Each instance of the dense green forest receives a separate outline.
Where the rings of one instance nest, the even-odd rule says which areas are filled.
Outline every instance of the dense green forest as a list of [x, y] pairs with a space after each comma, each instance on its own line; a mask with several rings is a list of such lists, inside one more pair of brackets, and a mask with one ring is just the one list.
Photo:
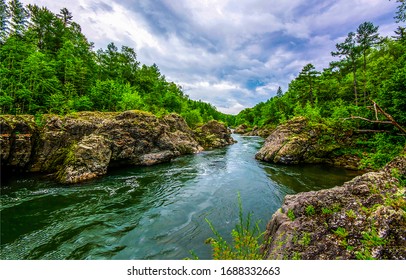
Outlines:
[[101, 49], [94, 51], [94, 45], [81, 33], [81, 27], [73, 21], [73, 15], [65, 8], [61, 9], [59, 14], [54, 14], [45, 7], [34, 5], [24, 6], [19, 0], [0, 0], [0, 114], [30, 114], [37, 115], [47, 113], [65, 114], [77, 111], [121, 111], [133, 109], [148, 111], [158, 115], [174, 112], [182, 115], [191, 126], [214, 119], [226, 122], [233, 117], [218, 112], [214, 106], [200, 101], [191, 100], [177, 84], [166, 80], [155, 63], [153, 66], [141, 65], [134, 50], [126, 45], [119, 49], [114, 43], [110, 43], [105, 50]]
[[[394, 36], [390, 38], [379, 36], [379, 28], [370, 22], [364, 22], [354, 31], [350, 32], [344, 41], [336, 45], [336, 49], [331, 52], [334, 59], [330, 64], [328, 68], [318, 71], [314, 65], [310, 64], [305, 65], [295, 79], [291, 81], [285, 94], [279, 86], [276, 96], [251, 108], [244, 110], [237, 115], [235, 125], [245, 124], [251, 127], [255, 126], [271, 128], [295, 116], [305, 116], [316, 122], [323, 120], [334, 126], [347, 126], [365, 134], [363, 143], [359, 143], [359, 148], [369, 151], [368, 155], [363, 154], [365, 166], [380, 167], [405, 147], [405, 131], [401, 129], [406, 127], [406, 31], [404, 26], [398, 26]], [[405, 22], [406, 2], [401, 0], [395, 18], [398, 24]], [[378, 108], [394, 118], [390, 121]], [[398, 127], [394, 126], [393, 121], [397, 123]]]

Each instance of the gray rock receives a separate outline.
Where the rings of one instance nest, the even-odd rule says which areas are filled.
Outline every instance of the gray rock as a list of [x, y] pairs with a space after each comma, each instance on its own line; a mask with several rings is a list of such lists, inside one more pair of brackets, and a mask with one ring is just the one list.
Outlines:
[[332, 189], [287, 195], [281, 208], [274, 214], [267, 227], [263, 249], [265, 257], [269, 259], [367, 259], [371, 258], [380, 259], [406, 259], [406, 196], [405, 192], [406, 168], [406, 155], [402, 154], [380, 171], [367, 173], [357, 177], [341, 186]]

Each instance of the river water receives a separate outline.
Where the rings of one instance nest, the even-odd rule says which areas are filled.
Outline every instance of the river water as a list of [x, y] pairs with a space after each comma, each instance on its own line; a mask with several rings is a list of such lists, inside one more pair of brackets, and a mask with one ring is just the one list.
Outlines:
[[231, 239], [230, 233], [238, 221], [238, 193], [240, 193], [244, 213], [253, 213], [253, 221], [260, 220], [260, 227], [264, 230], [273, 213], [280, 207], [285, 195], [299, 192], [329, 188], [355, 177], [356, 173], [342, 169], [316, 165], [294, 166], [285, 166], [263, 163], [255, 160], [254, 156], [263, 143], [263, 138], [232, 135], [239, 142], [229, 147], [178, 158], [170, 163], [147, 167], [134, 167], [116, 170], [110, 170], [108, 175], [92, 181], [67, 187], [37, 176], [32, 176], [4, 181], [1, 187], [0, 205], [1, 225], [1, 259], [180, 259], [192, 257], [190, 250], [201, 259], [211, 259], [211, 247], [205, 243], [205, 239], [214, 236], [204, 218], [209, 219], [220, 234], [227, 240]]

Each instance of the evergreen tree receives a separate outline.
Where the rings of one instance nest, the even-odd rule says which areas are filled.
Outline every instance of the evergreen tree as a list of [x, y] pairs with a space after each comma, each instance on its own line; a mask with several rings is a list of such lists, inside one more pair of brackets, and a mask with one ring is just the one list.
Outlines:
[[60, 11], [60, 12], [61, 13], [56, 16], [61, 19], [63, 24], [64, 28], [66, 28], [71, 24], [73, 17], [71, 12], [66, 8], [62, 8]]
[[14, 35], [22, 36], [25, 30], [26, 30], [27, 20], [27, 12], [22, 3], [18, 0], [10, 0], [8, 4], [9, 10], [8, 8], [10, 19], [11, 17], [10, 26], [10, 33]]
[[276, 96], [278, 97], [282, 97], [283, 93], [281, 87], [279, 86], [277, 90]]
[[358, 27], [357, 32], [357, 41], [360, 47], [363, 59], [363, 87], [364, 101], [364, 105], [366, 105], [367, 99], [366, 83], [367, 83], [366, 75], [367, 59], [367, 53], [369, 49], [373, 46], [378, 43], [379, 39], [378, 28], [378, 26], [374, 26], [373, 23], [369, 22], [364, 22]]
[[356, 106], [358, 106], [358, 102], [357, 81], [357, 60], [360, 54], [360, 49], [356, 42], [356, 36], [354, 32], [350, 32], [347, 37], [343, 43], [336, 44], [337, 51], [335, 52], [331, 52], [332, 56], [337, 56], [341, 57], [344, 56], [345, 60], [345, 62], [349, 63], [350, 67], [352, 71], [353, 79], [353, 88]]
[[0, 0], [0, 47], [5, 42], [8, 35], [8, 34], [9, 14], [7, 5], [5, 1], [6, 0]]

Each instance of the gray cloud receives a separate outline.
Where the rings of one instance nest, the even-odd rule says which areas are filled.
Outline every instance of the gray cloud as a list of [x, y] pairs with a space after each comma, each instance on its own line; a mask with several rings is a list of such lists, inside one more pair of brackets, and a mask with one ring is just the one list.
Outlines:
[[212, 0], [201, 1], [175, 0], [72, 0], [68, 2], [48, 0], [22, 0], [25, 4], [32, 3], [49, 7], [52, 11], [57, 12], [64, 6], [73, 12], [74, 20], [80, 24], [85, 35], [99, 48], [105, 48], [108, 43], [112, 41], [119, 45], [134, 47], [141, 62], [147, 64], [156, 63], [167, 78], [181, 85], [191, 98], [210, 102], [223, 112], [236, 113], [245, 108], [250, 107], [275, 95], [278, 85], [285, 91], [290, 80], [295, 77], [305, 64], [312, 63], [320, 70], [328, 66], [328, 62], [332, 60], [330, 53], [341, 40], [351, 31], [355, 31], [358, 25], [365, 21], [371, 21], [380, 26], [381, 35], [390, 35], [396, 28], [393, 18], [395, 13], [396, 3], [385, 0], [252, 0], [233, 1], [229, 0], [218, 1]]

